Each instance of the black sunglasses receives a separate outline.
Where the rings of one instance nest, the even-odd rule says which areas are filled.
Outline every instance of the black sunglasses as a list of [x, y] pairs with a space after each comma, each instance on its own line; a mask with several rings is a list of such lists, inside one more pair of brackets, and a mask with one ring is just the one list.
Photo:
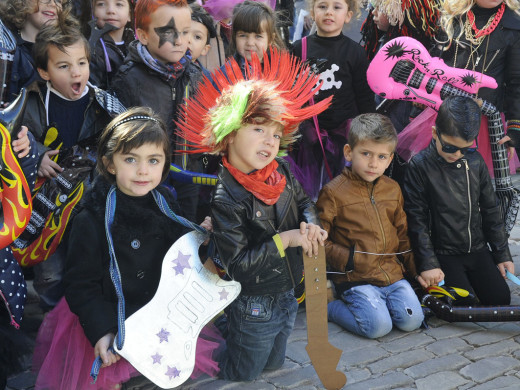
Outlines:
[[478, 150], [478, 138], [475, 139], [476, 145], [474, 146], [461, 148], [450, 144], [446, 144], [442, 141], [440, 132], [437, 131], [437, 138], [441, 144], [441, 148], [444, 153], [452, 154], [455, 153], [460, 150], [461, 154], [473, 153]]

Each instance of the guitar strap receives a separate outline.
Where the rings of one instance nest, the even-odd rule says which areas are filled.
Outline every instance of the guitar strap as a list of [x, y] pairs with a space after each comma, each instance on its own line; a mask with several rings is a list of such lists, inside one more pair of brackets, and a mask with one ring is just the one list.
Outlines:
[[336, 370], [342, 351], [329, 343], [328, 338], [327, 305], [327, 285], [326, 272], [325, 249], [323, 246], [319, 246], [319, 253], [317, 257], [308, 257], [305, 253], [303, 256], [305, 274], [306, 304], [306, 311], [308, 342], [306, 350], [317, 373], [322, 383], [326, 389], [340, 389], [346, 384], [347, 380], [346, 376], [343, 372]]

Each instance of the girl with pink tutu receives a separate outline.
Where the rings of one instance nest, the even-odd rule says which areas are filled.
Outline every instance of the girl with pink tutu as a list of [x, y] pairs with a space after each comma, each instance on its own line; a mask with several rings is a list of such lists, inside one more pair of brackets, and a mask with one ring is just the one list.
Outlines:
[[[47, 315], [38, 333], [33, 366], [39, 372], [35, 389], [114, 389], [130, 379], [141, 375], [132, 365], [115, 353], [111, 347], [118, 331], [118, 320], [125, 319], [149, 302], [156, 292], [160, 279], [163, 259], [170, 246], [193, 226], [190, 222], [166, 211], [180, 212], [171, 192], [160, 185], [169, 172], [170, 160], [169, 139], [162, 121], [149, 108], [134, 108], [118, 116], [110, 123], [101, 136], [98, 152], [97, 169], [100, 174], [95, 180], [91, 189], [84, 197], [83, 209], [76, 217], [70, 235], [65, 276], [65, 296], [51, 313]], [[224, 340], [212, 325], [204, 327], [197, 341], [195, 367], [192, 378], [205, 374], [215, 376], [220, 369], [211, 356]], [[93, 385], [90, 373], [93, 361], [99, 356], [103, 362], [96, 381]], [[116, 264], [121, 279], [122, 295], [113, 284], [114, 273], [109, 270], [111, 262]], [[208, 219], [200, 225], [207, 229], [212, 227]]]

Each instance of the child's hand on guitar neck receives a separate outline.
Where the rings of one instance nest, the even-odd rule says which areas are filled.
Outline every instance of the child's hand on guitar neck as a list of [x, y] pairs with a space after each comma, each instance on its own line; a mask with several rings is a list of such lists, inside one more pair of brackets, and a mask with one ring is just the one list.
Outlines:
[[327, 237], [327, 232], [317, 225], [310, 223], [300, 222], [300, 229], [295, 229], [281, 232], [280, 235], [284, 249], [288, 247], [296, 247], [301, 246], [306, 255], [310, 257], [318, 255], [318, 245], [323, 246]]
[[20, 158], [26, 157], [29, 153], [31, 148], [29, 139], [28, 134], [28, 128], [25, 126], [21, 126], [21, 129], [16, 139], [12, 141], [13, 152], [17, 153], [17, 157]]

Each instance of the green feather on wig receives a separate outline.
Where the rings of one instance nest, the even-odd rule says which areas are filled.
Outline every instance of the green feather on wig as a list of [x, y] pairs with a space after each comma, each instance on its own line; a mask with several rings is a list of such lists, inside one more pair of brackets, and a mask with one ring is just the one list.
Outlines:
[[240, 128], [242, 124], [244, 113], [247, 107], [252, 88], [250, 83], [241, 83], [233, 86], [233, 93], [214, 110], [211, 115], [211, 123], [217, 144], [223, 140], [227, 135]]

